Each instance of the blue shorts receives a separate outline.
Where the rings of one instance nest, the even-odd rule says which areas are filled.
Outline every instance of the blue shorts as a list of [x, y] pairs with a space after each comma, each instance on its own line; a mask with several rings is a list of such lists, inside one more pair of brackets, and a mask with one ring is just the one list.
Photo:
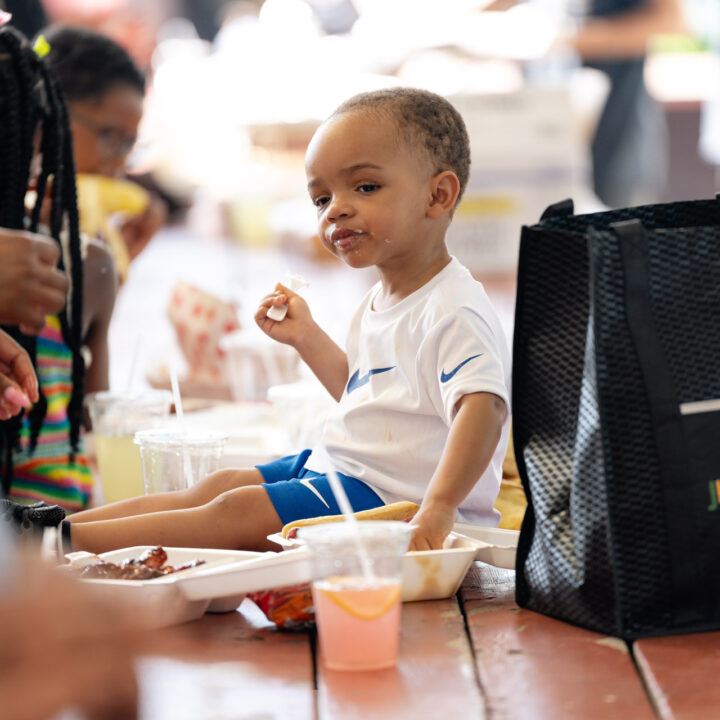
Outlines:
[[[263, 476], [264, 481], [263, 485], [281, 520], [284, 524], [301, 519], [342, 513], [335, 499], [326, 475], [305, 468], [305, 464], [312, 450], [305, 450], [299, 454], [284, 457], [274, 461], [256, 466]], [[362, 481], [342, 474], [338, 474], [344, 489], [355, 512], [382, 506], [384, 502], [373, 490]]]

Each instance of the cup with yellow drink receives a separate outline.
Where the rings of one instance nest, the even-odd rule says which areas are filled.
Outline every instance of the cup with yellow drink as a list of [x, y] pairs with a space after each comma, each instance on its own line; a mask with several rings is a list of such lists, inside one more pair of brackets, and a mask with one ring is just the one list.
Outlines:
[[149, 390], [136, 394], [124, 394], [105, 392], [91, 394], [86, 399], [93, 426], [97, 459], [104, 503], [109, 503], [145, 494], [142, 466], [138, 446], [132, 441], [136, 431], [154, 427], [163, 422], [169, 417], [173, 394], [164, 390]]

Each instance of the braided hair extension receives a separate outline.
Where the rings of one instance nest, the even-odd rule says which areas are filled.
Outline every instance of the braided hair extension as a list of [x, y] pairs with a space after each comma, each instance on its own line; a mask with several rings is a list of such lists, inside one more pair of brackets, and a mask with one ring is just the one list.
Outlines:
[[[70, 425], [70, 461], [77, 451], [83, 412], [85, 369], [81, 351], [82, 341], [83, 273], [71, 133], [65, 103], [54, 79], [23, 36], [11, 27], [0, 28], [0, 124], [4, 130], [0, 137], [0, 226], [19, 230], [28, 226], [25, 203], [36, 130], [41, 130], [42, 169], [38, 181], [36, 202], [30, 217], [29, 229], [37, 232], [43, 200], [50, 181], [50, 234], [61, 247], [60, 269], [69, 269], [71, 288], [66, 310], [59, 314], [63, 339], [72, 352], [72, 392], [67, 411]], [[0, 424], [0, 464], [3, 492], [9, 493], [13, 476], [13, 452], [18, 449], [22, 414]], [[47, 400], [40, 389], [40, 399], [29, 412], [30, 448], [34, 451], [47, 411]], [[6, 329], [28, 352], [35, 365], [36, 361], [35, 337], [25, 335], [14, 327]]]

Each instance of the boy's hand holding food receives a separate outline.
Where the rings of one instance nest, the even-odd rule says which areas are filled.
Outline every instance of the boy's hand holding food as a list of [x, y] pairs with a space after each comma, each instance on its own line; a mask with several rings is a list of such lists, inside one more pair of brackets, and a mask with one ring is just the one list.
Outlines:
[[[277, 341], [297, 348], [306, 334], [315, 324], [308, 306], [302, 297], [278, 282], [274, 292], [264, 297], [255, 315], [255, 322], [268, 336]], [[287, 311], [283, 320], [279, 321], [272, 320], [268, 315], [269, 308], [282, 306], [287, 304]]]
[[[293, 290], [278, 282], [274, 291], [263, 299], [255, 315], [256, 324], [272, 339], [292, 346], [336, 401], [341, 397], [348, 379], [347, 357], [344, 350], [337, 345], [313, 320], [308, 304]], [[289, 276], [289, 284], [296, 283], [298, 288], [308, 284], [299, 276]], [[275, 316], [283, 319], [273, 320], [270, 310], [281, 307], [285, 314], [278, 312]]]

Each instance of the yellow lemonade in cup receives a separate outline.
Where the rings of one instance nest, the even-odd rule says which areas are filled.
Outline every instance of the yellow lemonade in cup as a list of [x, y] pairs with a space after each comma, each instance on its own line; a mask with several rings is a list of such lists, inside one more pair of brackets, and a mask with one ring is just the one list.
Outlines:
[[334, 522], [300, 527], [297, 540], [309, 548], [313, 569], [312, 591], [322, 659], [327, 668], [337, 670], [375, 670], [394, 666], [398, 656], [401, 609], [402, 559], [408, 547], [413, 528], [407, 523], [396, 521], [367, 521], [358, 523]]
[[172, 401], [172, 393], [162, 390], [148, 390], [137, 394], [123, 394], [104, 391], [88, 395], [86, 401], [91, 418], [103, 499], [105, 504], [145, 494], [140, 452], [132, 440], [137, 430], [151, 427], [168, 420]]
[[312, 583], [312, 590], [321, 648], [324, 663], [329, 669], [344, 670], [375, 670], [394, 666], [397, 659], [399, 640], [399, 627], [401, 612], [401, 584], [395, 580], [380, 578], [372, 582], [363, 577], [332, 577]]
[[105, 504], [144, 494], [144, 487], [140, 455], [131, 435], [96, 435], [95, 440], [96, 453], [102, 488], [103, 500]]

